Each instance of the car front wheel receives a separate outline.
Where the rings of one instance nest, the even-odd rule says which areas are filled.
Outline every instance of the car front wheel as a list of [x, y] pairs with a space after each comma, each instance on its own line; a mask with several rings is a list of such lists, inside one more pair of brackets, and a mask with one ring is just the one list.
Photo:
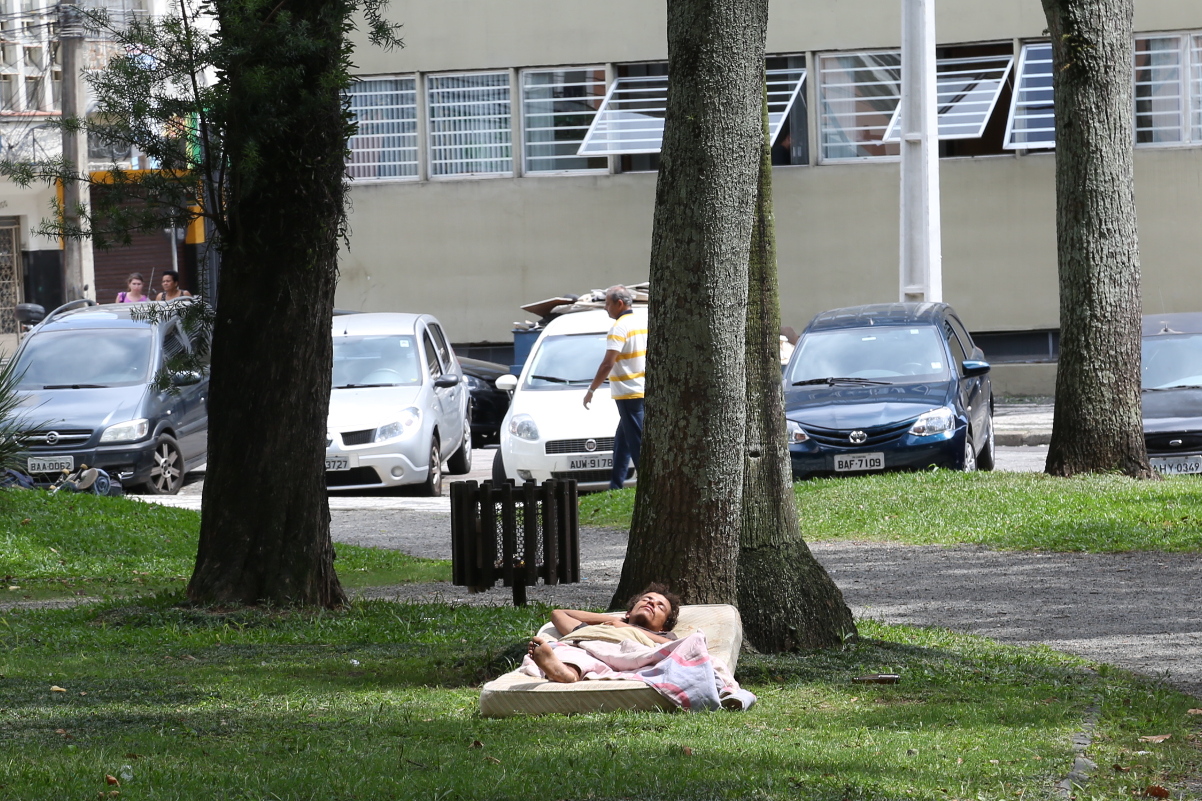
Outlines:
[[965, 448], [963, 468], [963, 472], [974, 472], [977, 468], [977, 463], [976, 454], [973, 446], [971, 432], [966, 430], [965, 435]]
[[995, 435], [992, 416], [990, 416], [987, 421], [988, 429], [986, 441], [977, 457], [977, 469], [984, 471], [990, 471], [994, 470], [996, 464], [995, 441]]
[[492, 484], [497, 485], [502, 484], [506, 482], [507, 478], [504, 466], [502, 454], [499, 449], [495, 454], [492, 466]]
[[442, 496], [442, 466], [440, 452], [440, 444], [436, 435], [432, 440], [428, 477], [422, 487], [422, 494], [431, 497]]
[[161, 434], [155, 445], [153, 455], [153, 465], [149, 479], [142, 487], [147, 494], [170, 495], [177, 494], [182, 486], [184, 475], [184, 462], [181, 450], [175, 438], [167, 434]]

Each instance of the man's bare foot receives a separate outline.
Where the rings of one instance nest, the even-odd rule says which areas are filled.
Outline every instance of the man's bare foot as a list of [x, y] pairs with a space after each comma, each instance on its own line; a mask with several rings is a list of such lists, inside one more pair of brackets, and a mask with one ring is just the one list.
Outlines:
[[577, 669], [564, 663], [557, 657], [549, 644], [542, 637], [534, 636], [528, 643], [528, 652], [530, 656], [550, 681], [562, 683], [573, 683], [580, 680], [580, 675]]

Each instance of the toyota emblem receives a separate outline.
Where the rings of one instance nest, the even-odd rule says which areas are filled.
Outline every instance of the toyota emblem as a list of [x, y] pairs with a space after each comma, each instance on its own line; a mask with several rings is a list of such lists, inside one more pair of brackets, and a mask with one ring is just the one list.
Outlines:
[[868, 440], [868, 436], [863, 430], [854, 430], [849, 436], [849, 441], [853, 444], [862, 444]]
[[585, 440], [584, 446], [586, 451], [591, 452], [595, 451], [597, 448], [597, 443], [595, 439], [589, 439]]
[[61, 435], [56, 431], [50, 431], [46, 436], [46, 444], [52, 446], [57, 444]]

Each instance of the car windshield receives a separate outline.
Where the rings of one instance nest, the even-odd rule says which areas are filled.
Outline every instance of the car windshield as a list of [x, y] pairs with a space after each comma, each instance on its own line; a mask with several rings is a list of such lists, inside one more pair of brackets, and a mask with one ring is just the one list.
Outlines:
[[1160, 335], [1147, 337], [1142, 340], [1141, 386], [1145, 389], [1168, 389], [1176, 387], [1202, 385], [1202, 334], [1182, 334], [1178, 335]]
[[544, 337], [532, 358], [525, 385], [528, 389], [551, 389], [573, 387], [587, 387], [591, 382], [605, 354], [606, 332], [590, 333]]
[[848, 383], [864, 382], [897, 384], [948, 380], [947, 356], [941, 338], [933, 326], [889, 326], [818, 331], [805, 334], [800, 342], [786, 377], [787, 384], [795, 385], [801, 382], [821, 383], [828, 379], [852, 379]]
[[411, 336], [389, 335], [374, 336], [340, 336], [333, 339], [333, 354], [332, 387], [338, 389], [391, 386], [417, 386], [422, 382], [422, 372], [415, 338]]
[[119, 329], [82, 329], [38, 332], [27, 340], [15, 369], [21, 376], [19, 388], [29, 390], [52, 388], [83, 388], [128, 386], [147, 383], [151, 372], [152, 330], [142, 327]]

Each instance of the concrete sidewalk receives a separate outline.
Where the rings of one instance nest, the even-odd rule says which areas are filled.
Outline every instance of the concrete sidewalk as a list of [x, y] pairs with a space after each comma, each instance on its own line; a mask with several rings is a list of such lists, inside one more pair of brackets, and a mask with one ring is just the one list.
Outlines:
[[1047, 445], [1051, 438], [1054, 405], [1047, 403], [1018, 403], [1010, 404], [996, 403], [994, 413], [994, 425], [996, 446], [1024, 446]]

